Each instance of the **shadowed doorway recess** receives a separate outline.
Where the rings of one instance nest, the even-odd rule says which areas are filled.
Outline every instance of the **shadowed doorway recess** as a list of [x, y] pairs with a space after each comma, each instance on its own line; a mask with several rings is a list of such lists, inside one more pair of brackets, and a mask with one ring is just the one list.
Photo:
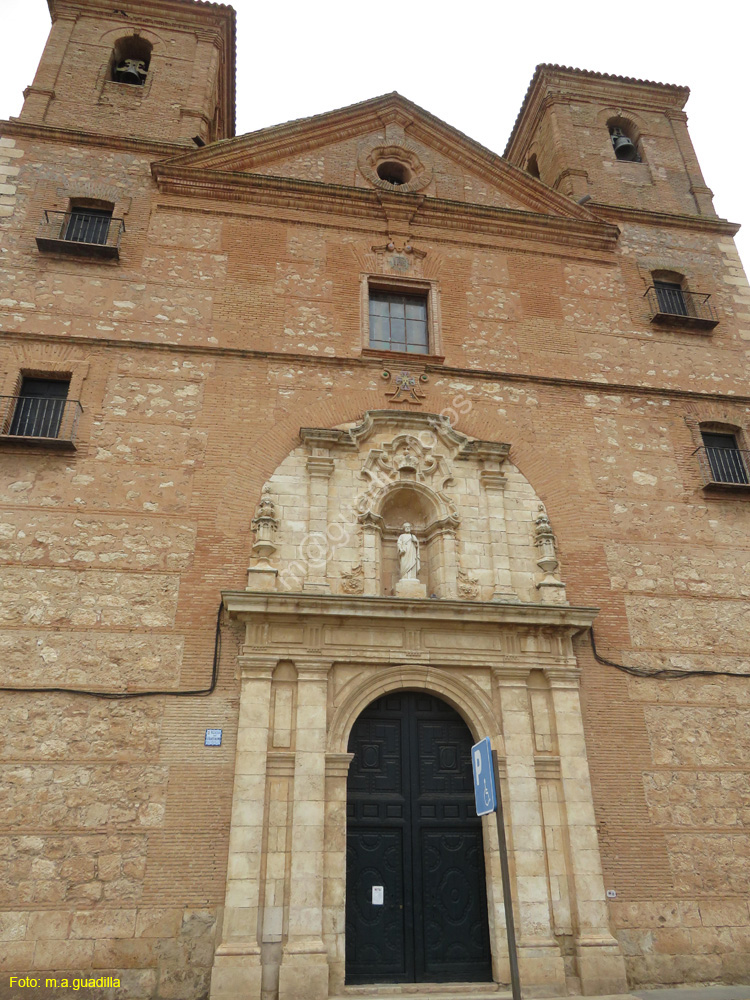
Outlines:
[[354, 755], [348, 776], [347, 813], [346, 983], [492, 981], [481, 821], [475, 815], [470, 764], [471, 732], [456, 711], [442, 701], [424, 693], [402, 692], [386, 695], [370, 705], [354, 723], [348, 747]]

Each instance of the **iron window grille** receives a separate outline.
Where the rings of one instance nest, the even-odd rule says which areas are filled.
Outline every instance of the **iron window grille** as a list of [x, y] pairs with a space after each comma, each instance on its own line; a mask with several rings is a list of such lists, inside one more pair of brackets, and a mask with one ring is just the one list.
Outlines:
[[397, 294], [371, 290], [369, 298], [370, 339], [369, 344], [371, 349], [411, 353], [428, 353], [429, 336], [428, 332], [426, 296]]
[[699, 327], [712, 328], [718, 324], [718, 317], [710, 301], [710, 294], [687, 291], [678, 284], [669, 282], [657, 282], [645, 292], [651, 312], [651, 321], [668, 324]]
[[118, 258], [121, 236], [125, 230], [124, 221], [120, 218], [113, 218], [110, 211], [89, 209], [74, 209], [68, 212], [54, 211], [46, 211], [36, 239], [39, 250], [61, 252], [83, 256], [89, 256], [107, 258]]
[[30, 443], [51, 443], [61, 446], [70, 446], [74, 444], [79, 419], [82, 409], [79, 401], [66, 398], [70, 382], [61, 380], [24, 378], [20, 396], [0, 396], [0, 426], [3, 438]]
[[702, 432], [704, 444], [697, 452], [705, 486], [750, 486], [750, 480], [748, 460], [750, 453], [739, 448], [735, 435], [706, 432]]

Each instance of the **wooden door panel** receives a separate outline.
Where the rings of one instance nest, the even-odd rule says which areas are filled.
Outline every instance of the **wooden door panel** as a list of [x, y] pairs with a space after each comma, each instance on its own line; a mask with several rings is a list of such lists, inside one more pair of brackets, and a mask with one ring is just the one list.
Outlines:
[[[366, 708], [353, 727], [348, 749], [355, 754], [348, 777], [347, 828], [346, 976], [347, 984], [379, 982], [491, 981], [491, 969], [481, 823], [474, 810], [470, 754], [472, 737], [465, 723], [451, 707], [426, 693], [403, 692], [385, 696]], [[384, 898], [382, 907], [372, 903], [372, 886], [383, 886]]]
[[[410, 981], [413, 973], [407, 962], [405, 942], [404, 909], [403, 830], [362, 829], [350, 832], [347, 845], [347, 910], [346, 929], [347, 951], [347, 977], [349, 981]], [[373, 886], [381, 886], [383, 890], [383, 905], [374, 905], [372, 897]], [[360, 980], [364, 976], [377, 978]]]

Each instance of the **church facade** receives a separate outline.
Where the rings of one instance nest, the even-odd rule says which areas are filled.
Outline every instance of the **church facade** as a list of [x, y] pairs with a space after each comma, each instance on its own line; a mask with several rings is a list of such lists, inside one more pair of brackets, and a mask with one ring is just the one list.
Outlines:
[[454, 982], [473, 999], [507, 988], [510, 964], [497, 825], [475, 814], [470, 745], [488, 736], [497, 753], [521, 985], [526, 996], [618, 994], [641, 985], [749, 981], [748, 784], [750, 496], [749, 287], [732, 239], [738, 227], [716, 216], [686, 126], [687, 88], [546, 65], [537, 68], [503, 156], [496, 155], [397, 93], [248, 135], [234, 136], [235, 13], [227, 6], [179, 0], [50, 0], [51, 32], [20, 117], [1, 124], [0, 403], [0, 645], [4, 804], [0, 810], [0, 998], [22, 995], [9, 976], [98, 982], [89, 993], [107, 997], [116, 978], [128, 1000], [316, 1000]]

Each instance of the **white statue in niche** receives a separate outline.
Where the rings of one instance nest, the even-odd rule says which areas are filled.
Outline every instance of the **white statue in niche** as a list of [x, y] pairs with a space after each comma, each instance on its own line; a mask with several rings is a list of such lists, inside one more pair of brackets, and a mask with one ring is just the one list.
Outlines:
[[420, 568], [419, 541], [412, 532], [410, 523], [404, 523], [402, 532], [397, 541], [397, 547], [400, 559], [400, 581], [406, 580], [417, 581]]

